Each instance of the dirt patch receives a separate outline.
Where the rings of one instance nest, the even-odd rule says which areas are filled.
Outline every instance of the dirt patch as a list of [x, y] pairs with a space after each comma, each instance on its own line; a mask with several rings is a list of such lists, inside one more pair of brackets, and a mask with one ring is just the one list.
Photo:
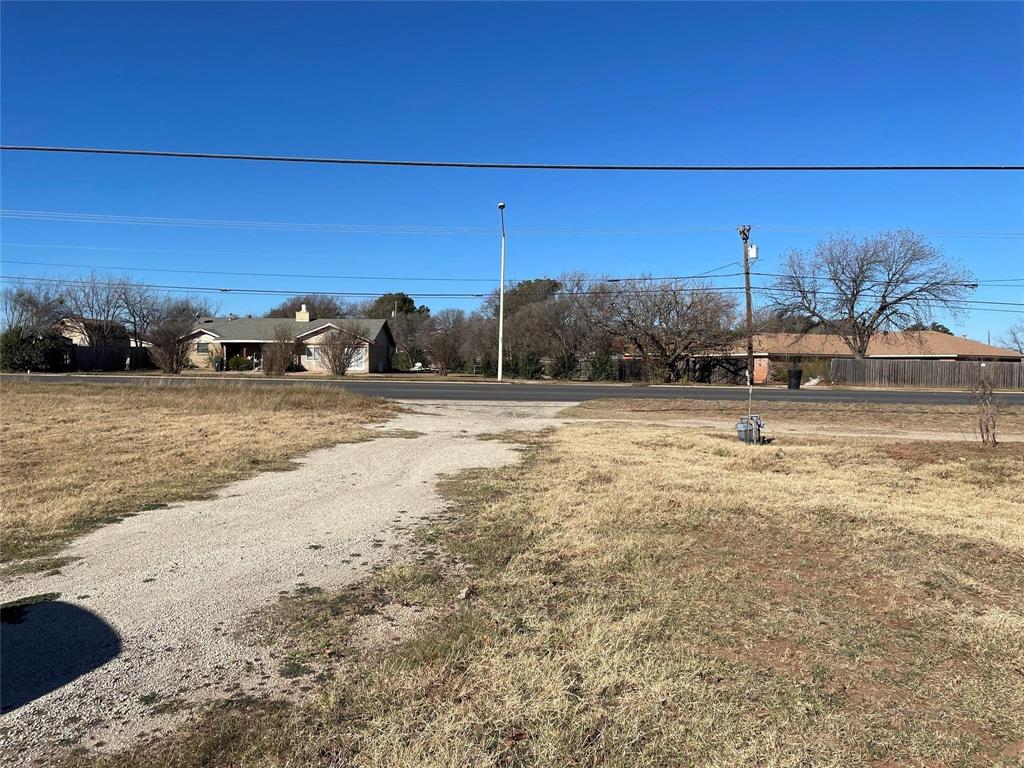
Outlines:
[[[264, 471], [292, 468], [292, 458], [319, 447], [368, 439], [367, 423], [389, 419], [399, 410], [395, 404], [331, 389], [311, 387], [253, 387], [213, 383], [188, 386], [44, 385], [4, 380], [0, 393], [2, 472], [0, 476], [0, 534], [4, 561], [49, 555], [72, 538], [135, 513], [160, 508], [170, 501], [204, 498], [226, 483]], [[16, 569], [49, 569], [50, 557], [35, 563], [20, 562]]]
[[[295, 610], [287, 617], [296, 633], [331, 615], [345, 619], [330, 625], [339, 633], [318, 632], [321, 653], [351, 660], [345, 633], [358, 630], [368, 642], [401, 643], [414, 610], [402, 604], [403, 593], [413, 597], [430, 583], [412, 572], [396, 576], [389, 586], [398, 597], [375, 617], [353, 627], [349, 611], [361, 599], [345, 595], [345, 584], [358, 584], [391, 559], [397, 547], [421, 520], [442, 518], [447, 504], [433, 489], [438, 476], [471, 467], [495, 467], [515, 461], [519, 455], [508, 443], [471, 441], [464, 436], [535, 425], [539, 430], [551, 424], [543, 417], [531, 421], [519, 407], [478, 405], [447, 408], [420, 404], [420, 414], [403, 414], [388, 425], [407, 439], [384, 439], [339, 445], [302, 456], [292, 472], [260, 474], [225, 487], [209, 500], [178, 503], [139, 514], [78, 539], [62, 554], [70, 558], [57, 575], [17, 574], [2, 582], [3, 601], [57, 590], [77, 609], [95, 616], [120, 638], [121, 650], [113, 659], [5, 714], [0, 739], [0, 754], [26, 759], [51, 754], [58, 744], [105, 750], [123, 748], [156, 728], [170, 728], [192, 708], [222, 701], [283, 698], [297, 701], [316, 689], [318, 666], [309, 662], [308, 641], [301, 648], [268, 644], [246, 630], [251, 617], [286, 596]], [[157, 712], [157, 702], [173, 702], [173, 706]]]

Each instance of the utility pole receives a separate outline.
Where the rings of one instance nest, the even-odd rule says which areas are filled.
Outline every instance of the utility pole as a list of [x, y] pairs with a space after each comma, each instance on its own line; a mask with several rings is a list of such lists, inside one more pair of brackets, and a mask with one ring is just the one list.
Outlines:
[[505, 259], [505, 245], [506, 239], [504, 221], [504, 216], [505, 202], [499, 202], [497, 206], [500, 214], [501, 228], [501, 246], [500, 269], [499, 296], [499, 323], [497, 373], [497, 380], [502, 382], [503, 374], [503, 318]]
[[748, 380], [753, 385], [754, 378], [753, 333], [752, 305], [750, 279], [749, 246], [750, 225], [741, 225], [737, 230], [741, 238], [743, 247], [743, 265], [745, 284], [746, 321], [747, 348], [746, 352]]

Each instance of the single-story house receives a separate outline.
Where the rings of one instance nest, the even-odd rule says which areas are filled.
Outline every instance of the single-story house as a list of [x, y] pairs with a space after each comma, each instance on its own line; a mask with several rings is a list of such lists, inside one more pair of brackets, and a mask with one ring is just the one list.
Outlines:
[[105, 321], [96, 319], [66, 317], [55, 323], [54, 328], [62, 337], [65, 344], [76, 346], [90, 346], [90, 338], [103, 338], [106, 346], [135, 346], [124, 324], [116, 321]]
[[[990, 361], [1023, 362], [1024, 354], [1007, 349], [991, 346], [968, 338], [934, 331], [876, 333], [869, 342], [866, 358], [955, 361]], [[814, 361], [826, 361], [836, 358], [854, 358], [853, 353], [841, 338], [835, 334], [811, 333], [802, 335], [793, 333], [770, 333], [754, 335], [754, 383], [764, 383], [772, 377], [772, 372]], [[746, 341], [741, 339], [731, 350], [715, 357], [738, 366], [737, 370], [745, 368], [746, 352]]]
[[348, 370], [354, 372], [385, 372], [390, 369], [395, 348], [394, 338], [386, 320], [355, 318], [313, 318], [303, 305], [293, 318], [260, 318], [231, 316], [198, 318], [194, 330], [189, 334], [191, 362], [199, 367], [209, 367], [213, 357], [221, 357], [226, 361], [237, 356], [247, 357], [258, 364], [262, 357], [263, 345], [274, 342], [277, 334], [282, 327], [298, 342], [299, 350], [295, 361], [309, 371], [330, 372], [320, 354], [320, 344], [332, 330], [348, 331], [358, 335], [363, 342], [356, 350]]

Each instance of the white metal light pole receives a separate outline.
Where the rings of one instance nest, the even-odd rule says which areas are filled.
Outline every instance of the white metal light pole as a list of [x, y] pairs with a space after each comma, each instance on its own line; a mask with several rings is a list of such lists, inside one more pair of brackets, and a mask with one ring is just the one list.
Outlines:
[[499, 325], [497, 373], [497, 380], [502, 382], [503, 374], [503, 320], [505, 257], [505, 243], [506, 239], [504, 221], [504, 216], [505, 202], [499, 202], [497, 207], [499, 211], [501, 224], [501, 251], [500, 272], [499, 295]]

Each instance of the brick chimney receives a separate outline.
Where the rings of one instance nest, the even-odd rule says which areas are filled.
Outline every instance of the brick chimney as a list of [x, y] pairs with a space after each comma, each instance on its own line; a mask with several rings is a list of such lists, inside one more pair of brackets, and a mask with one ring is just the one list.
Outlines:
[[302, 304], [300, 310], [296, 311], [295, 316], [296, 321], [301, 322], [309, 322], [311, 318], [310, 319], [310, 314], [307, 310], [306, 304]]

